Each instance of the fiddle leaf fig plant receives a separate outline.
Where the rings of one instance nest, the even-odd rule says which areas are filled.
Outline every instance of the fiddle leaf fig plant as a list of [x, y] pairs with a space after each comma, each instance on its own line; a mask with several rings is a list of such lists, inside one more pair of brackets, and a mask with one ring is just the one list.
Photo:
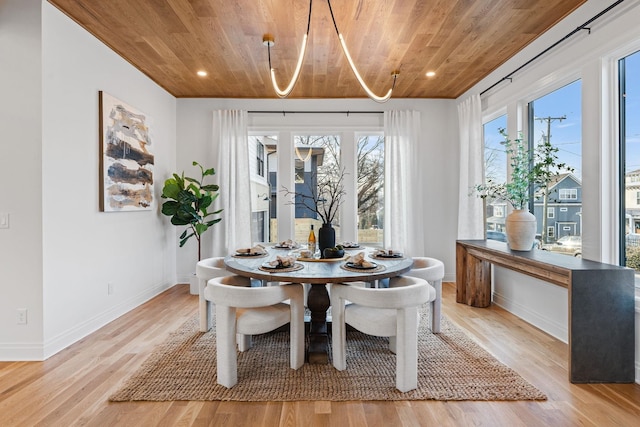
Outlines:
[[201, 260], [201, 236], [211, 227], [223, 219], [215, 216], [223, 210], [208, 211], [218, 196], [219, 185], [204, 183], [206, 177], [216, 175], [213, 168], [206, 169], [194, 160], [192, 165], [199, 167], [201, 174], [200, 180], [185, 176], [183, 171], [181, 175], [175, 173], [165, 181], [161, 197], [169, 200], [162, 204], [162, 214], [171, 217], [171, 223], [176, 226], [188, 226], [180, 236], [179, 246], [182, 247], [191, 237], [195, 236], [198, 247], [198, 260]]

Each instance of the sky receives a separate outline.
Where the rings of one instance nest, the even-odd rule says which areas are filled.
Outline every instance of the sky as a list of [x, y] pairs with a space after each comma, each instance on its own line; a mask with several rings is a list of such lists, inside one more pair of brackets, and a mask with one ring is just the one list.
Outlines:
[[[578, 179], [582, 179], [582, 154], [581, 81], [577, 80], [544, 96], [533, 101], [534, 115], [534, 125], [533, 142], [537, 144], [547, 135], [547, 123], [545, 119], [551, 117], [551, 144], [558, 148], [558, 162], [566, 163], [574, 168], [574, 174]], [[640, 51], [625, 58], [626, 68], [626, 172], [640, 169]], [[485, 156], [490, 154], [496, 158], [487, 163], [487, 176], [493, 174], [498, 181], [504, 181], [506, 174], [506, 156], [502, 145], [503, 137], [499, 134], [498, 129], [506, 127], [506, 115], [485, 124]]]

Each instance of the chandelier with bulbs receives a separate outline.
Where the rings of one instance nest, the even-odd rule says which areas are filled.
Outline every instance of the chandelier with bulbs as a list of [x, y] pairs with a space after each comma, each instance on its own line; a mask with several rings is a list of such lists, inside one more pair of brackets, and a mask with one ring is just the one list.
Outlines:
[[[275, 38], [270, 34], [263, 35], [263, 44], [267, 47], [270, 72], [272, 84], [277, 95], [282, 98], [287, 97], [292, 91], [299, 77], [306, 50], [310, 28], [312, 8], [312, 0], [310, 0], [307, 27], [306, 33], [304, 35], [297, 63], [292, 77], [288, 85], [282, 90], [277, 82], [274, 69], [271, 62], [271, 54], [270, 49], [275, 43]], [[391, 75], [393, 80], [392, 85], [388, 92], [383, 96], [376, 95], [366, 84], [357, 69], [351, 57], [342, 34], [339, 32], [332, 9], [330, 0], [327, 0], [335, 30], [340, 42], [342, 49], [353, 72], [360, 85], [372, 100], [382, 103], [390, 99], [391, 95], [396, 83], [396, 80], [399, 74], [399, 70], [392, 70]]]

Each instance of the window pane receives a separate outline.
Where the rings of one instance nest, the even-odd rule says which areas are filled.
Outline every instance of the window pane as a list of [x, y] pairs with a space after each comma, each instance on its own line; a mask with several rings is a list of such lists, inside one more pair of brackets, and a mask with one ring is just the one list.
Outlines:
[[[551, 155], [556, 157], [555, 163], [561, 166], [550, 170], [552, 176], [546, 187], [542, 186], [535, 189], [534, 202], [534, 214], [537, 220], [537, 232], [541, 234], [542, 249], [577, 256], [581, 255], [581, 238], [571, 239], [569, 248], [567, 242], [563, 241], [556, 245], [556, 241], [565, 236], [582, 236], [582, 206], [581, 169], [582, 163], [581, 112], [581, 81], [578, 80], [531, 102], [530, 107], [530, 133], [529, 140], [530, 146], [539, 147], [547, 142], [552, 148]], [[552, 210], [554, 215], [544, 214]], [[555, 207], [567, 208], [560, 210]]]
[[384, 136], [363, 136], [358, 139], [357, 153], [358, 231], [358, 242], [368, 244], [382, 245], [383, 239], [384, 209]]
[[[484, 149], [485, 183], [491, 182], [495, 184], [505, 183], [507, 171], [507, 158], [505, 148], [503, 144], [504, 137], [499, 130], [506, 129], [507, 120], [507, 116], [503, 115], [483, 125], [484, 143]], [[486, 211], [485, 215], [487, 234], [487, 238], [502, 241], [506, 241], [506, 237], [504, 234], [505, 222], [505, 218], [507, 211], [507, 206], [506, 201], [489, 198], [485, 199]]]
[[277, 242], [276, 218], [277, 182], [277, 137], [272, 135], [251, 135], [249, 139], [249, 154], [250, 164], [252, 224], [252, 242]]
[[[310, 225], [314, 224], [316, 234], [323, 221], [310, 207], [304, 207], [302, 194], [319, 198], [319, 210], [329, 210], [332, 200], [321, 195], [318, 184], [329, 182], [336, 183], [341, 172], [340, 159], [340, 137], [335, 135], [320, 135], [316, 136], [296, 135], [294, 139], [295, 185], [296, 198], [295, 213], [295, 240], [299, 242], [306, 242], [309, 234]], [[332, 223], [336, 233], [336, 242], [341, 242], [340, 221], [340, 213], [338, 209]]]
[[624, 235], [624, 251], [621, 251], [622, 265], [633, 268], [638, 272], [640, 271], [640, 119], [640, 78], [640, 52], [637, 52], [621, 60], [621, 87], [624, 95], [620, 97], [621, 103], [621, 127], [620, 132], [622, 140], [621, 157], [624, 173], [624, 197], [621, 197], [622, 211], [624, 215], [624, 224], [621, 228]]

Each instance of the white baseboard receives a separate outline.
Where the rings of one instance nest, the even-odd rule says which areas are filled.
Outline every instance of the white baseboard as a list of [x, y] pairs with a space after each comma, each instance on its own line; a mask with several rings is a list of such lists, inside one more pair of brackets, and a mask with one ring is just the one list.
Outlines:
[[27, 343], [12, 343], [10, 342], [0, 343], [0, 361], [40, 361], [45, 360], [62, 350], [78, 341], [119, 317], [135, 308], [159, 294], [172, 286], [168, 284], [161, 284], [145, 290], [93, 317], [56, 336], [44, 343], [39, 342]]
[[563, 342], [568, 344], [568, 330], [567, 325], [559, 323], [540, 314], [523, 305], [502, 296], [501, 294], [494, 292], [492, 298], [493, 302], [500, 307], [542, 330]]
[[43, 353], [43, 347], [41, 342], [36, 342], [28, 343], [24, 342], [16, 343], [7, 342], [3, 343], [0, 343], [0, 362], [23, 361], [40, 361], [44, 360]]
[[456, 282], [456, 278], [455, 273], [446, 274], [446, 272], [443, 278], [443, 282], [451, 282], [455, 283]]
[[135, 295], [115, 306], [72, 328], [45, 342], [43, 350], [44, 359], [48, 358], [81, 339], [94, 332], [100, 328], [149, 300], [171, 287], [169, 284], [161, 284], [145, 290], [139, 294]]

